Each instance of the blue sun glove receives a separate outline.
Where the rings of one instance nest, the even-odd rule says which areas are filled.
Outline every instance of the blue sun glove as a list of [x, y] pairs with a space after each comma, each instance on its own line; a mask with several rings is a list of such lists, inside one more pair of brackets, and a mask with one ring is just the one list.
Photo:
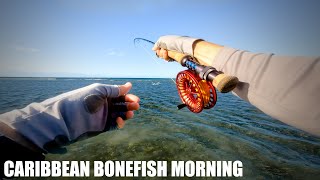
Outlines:
[[[124, 107], [123, 102], [113, 100], [115, 98], [119, 96], [119, 87], [115, 85], [93, 84], [82, 88], [68, 92], [44, 101], [40, 103], [33, 103], [22, 109], [13, 111], [0, 115], [0, 125], [2, 133], [12, 139], [22, 144], [27, 144], [30, 148], [30, 142], [42, 150], [44, 153], [60, 147], [70, 142], [87, 133], [92, 133], [97, 134], [108, 130], [117, 129], [116, 118], [119, 114], [113, 112], [109, 112], [112, 108], [112, 111], [119, 109], [126, 111]], [[116, 105], [111, 108], [111, 105], [116, 103]], [[21, 142], [25, 140], [29, 142]]]

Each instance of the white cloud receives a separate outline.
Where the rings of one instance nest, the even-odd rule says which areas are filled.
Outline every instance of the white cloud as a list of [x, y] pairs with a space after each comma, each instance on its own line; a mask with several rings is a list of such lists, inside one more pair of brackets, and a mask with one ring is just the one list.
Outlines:
[[28, 47], [20, 46], [14, 46], [16, 47], [12, 47], [17, 51], [19, 51], [29, 53], [35, 53], [40, 52], [40, 49]]
[[107, 55], [112, 56], [125, 56], [125, 53], [124, 52], [119, 50], [120, 49], [110, 48], [108, 49], [107, 50]]

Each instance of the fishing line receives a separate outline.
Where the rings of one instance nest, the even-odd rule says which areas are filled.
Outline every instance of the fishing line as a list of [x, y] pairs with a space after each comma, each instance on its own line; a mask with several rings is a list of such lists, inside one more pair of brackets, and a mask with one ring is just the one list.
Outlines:
[[[160, 65], [160, 64], [156, 58], [149, 52], [151, 50], [147, 50], [144, 46], [141, 45], [140, 40], [147, 42], [153, 45], [155, 44], [154, 42], [147, 39], [141, 38], [135, 38], [134, 41], [134, 45], [139, 44], [140, 48], [141, 46], [145, 52], [159, 65]], [[174, 81], [173, 78], [170, 78], [174, 83], [175, 85], [176, 83], [175, 79]]]
[[149, 40], [141, 38], [135, 38], [134, 41], [135, 46], [136, 45], [138, 41], [139, 46], [142, 47], [145, 52], [158, 64], [160, 64], [156, 58], [143, 46], [142, 46], [140, 42], [139, 44], [140, 40], [142, 40], [148, 42], [152, 44], [156, 44], [155, 43]]

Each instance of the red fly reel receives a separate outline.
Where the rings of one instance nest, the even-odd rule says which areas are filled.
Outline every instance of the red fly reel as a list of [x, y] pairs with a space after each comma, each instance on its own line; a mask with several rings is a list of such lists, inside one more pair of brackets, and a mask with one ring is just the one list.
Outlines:
[[217, 98], [217, 96], [216, 91], [211, 82], [200, 79], [193, 71], [189, 70], [185, 70], [178, 73], [176, 79], [176, 83], [179, 94], [180, 97], [183, 103], [187, 106], [190, 111], [195, 113], [199, 113], [204, 109], [208, 109], [212, 108], [216, 104]]

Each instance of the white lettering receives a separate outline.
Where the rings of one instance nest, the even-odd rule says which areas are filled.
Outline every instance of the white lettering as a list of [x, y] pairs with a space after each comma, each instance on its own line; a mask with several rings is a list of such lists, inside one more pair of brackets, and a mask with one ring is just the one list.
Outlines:
[[134, 177], [138, 177], [139, 175], [139, 171], [141, 171], [141, 165], [140, 167], [141, 163], [140, 161], [136, 161], [134, 164]]
[[51, 171], [52, 169], [51, 176], [53, 177], [57, 177], [61, 176], [61, 162], [57, 161], [52, 161], [51, 164]]
[[42, 161], [35, 161], [35, 171], [34, 169], [35, 173], [35, 177], [40, 177], [40, 162]]
[[160, 177], [166, 177], [167, 175], [167, 161], [157, 161], [157, 176]]
[[205, 162], [203, 161], [196, 161], [196, 177], [204, 177], [205, 175]]
[[150, 177], [155, 177], [157, 173], [157, 172], [154, 166], [156, 166], [156, 162], [154, 161], [148, 161], [147, 166], [147, 168], [150, 170], [147, 171], [147, 175]]
[[184, 161], [172, 161], [171, 166], [171, 176], [174, 177], [184, 177]]
[[185, 175], [188, 177], [193, 177], [195, 173], [195, 165], [193, 161], [187, 161], [185, 164]]
[[233, 164], [233, 175], [236, 177], [242, 177], [243, 175], [243, 168], [242, 170], [243, 165], [242, 162], [237, 160], [237, 162], [236, 160]]
[[115, 176], [117, 177], [121, 176], [119, 177], [124, 177], [125, 175], [125, 161], [119, 161], [121, 162], [117, 161], [116, 160], [116, 164], [115, 171], [116, 169]]
[[32, 161], [25, 161], [25, 174], [23, 174], [27, 177], [33, 177], [34, 175], [34, 162]]
[[[6, 161], [4, 164], [4, 168], [3, 172], [6, 177], [62, 177], [90, 177], [90, 161], [14, 161]], [[100, 161], [94, 161], [94, 170], [93, 175], [96, 177], [104, 177], [102, 176], [111, 177], [167, 177], [167, 161], [108, 161], [104, 162]], [[243, 165], [241, 161], [171, 161], [171, 176], [176, 177], [243, 177]]]
[[90, 161], [81, 161], [81, 165], [80, 176], [82, 177], [86, 176], [84, 177], [89, 177], [90, 175]]
[[214, 161], [206, 161], [206, 176], [209, 177], [215, 177], [216, 175], [216, 162]]
[[103, 166], [103, 162], [99, 161], [94, 161], [94, 176], [97, 177], [102, 177], [104, 175]]
[[221, 177], [221, 161], [216, 161], [216, 175], [217, 177]]
[[141, 177], [146, 177], [146, 161], [142, 161], [141, 164], [142, 172], [141, 173]]
[[133, 170], [132, 163], [133, 165], [133, 161], [127, 161], [126, 164], [126, 177], [133, 177], [133, 173], [131, 171]]
[[232, 177], [232, 161], [223, 161], [223, 167], [222, 171], [223, 169], [222, 176], [224, 177], [229, 176], [227, 177]]
[[67, 161], [62, 161], [62, 173], [61, 173], [63, 177], [69, 177], [70, 176], [69, 171], [69, 163], [71, 162]]
[[15, 175], [13, 176], [18, 177], [23, 177], [24, 176], [24, 172], [23, 163], [22, 161], [17, 161], [15, 165]]
[[110, 177], [112, 177], [114, 174], [114, 165], [113, 161], [106, 161], [105, 164], [105, 176]]
[[51, 172], [50, 171], [50, 162], [46, 161], [41, 161], [41, 169], [40, 167], [41, 171], [41, 175], [39, 176], [44, 177], [49, 177]]
[[6, 161], [4, 164], [4, 174], [6, 177], [10, 177], [14, 176], [14, 170], [10, 168], [14, 168], [14, 163], [11, 161]]
[[77, 161], [71, 161], [69, 172], [69, 176], [72, 177], [79, 177], [79, 165]]

